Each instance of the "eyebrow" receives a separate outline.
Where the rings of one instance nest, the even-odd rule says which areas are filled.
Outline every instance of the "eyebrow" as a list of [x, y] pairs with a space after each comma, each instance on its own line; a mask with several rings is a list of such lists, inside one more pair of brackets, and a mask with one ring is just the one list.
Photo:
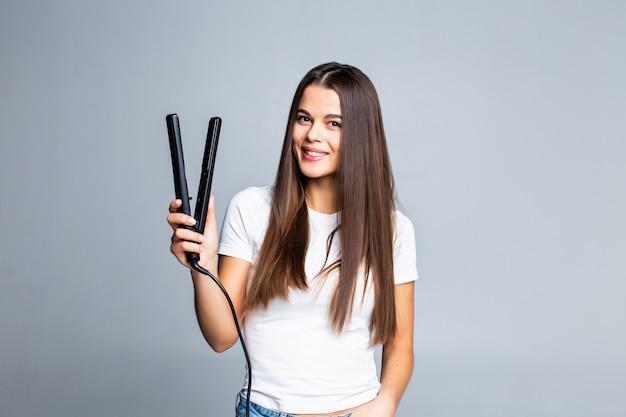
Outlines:
[[[342, 119], [342, 117], [341, 115], [333, 114], [328, 114], [323, 118], [335, 118]], [[303, 113], [306, 115], [310, 117], [311, 115], [309, 112], [304, 109], [299, 109], [298, 108], [297, 113]]]

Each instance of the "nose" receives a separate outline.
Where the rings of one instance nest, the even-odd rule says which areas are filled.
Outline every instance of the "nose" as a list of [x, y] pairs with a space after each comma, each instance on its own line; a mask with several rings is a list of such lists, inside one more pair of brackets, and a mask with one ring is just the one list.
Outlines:
[[321, 123], [317, 122], [313, 122], [310, 126], [310, 127], [307, 133], [307, 139], [312, 142], [318, 142], [322, 140], [323, 136]]

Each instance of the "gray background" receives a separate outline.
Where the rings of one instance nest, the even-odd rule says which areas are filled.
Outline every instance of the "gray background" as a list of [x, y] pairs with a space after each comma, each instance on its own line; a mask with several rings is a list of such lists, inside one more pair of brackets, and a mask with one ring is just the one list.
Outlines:
[[332, 60], [353, 64], [367, 72], [379, 90], [400, 201], [415, 225], [420, 279], [416, 287], [416, 367], [397, 416], [626, 416], [626, 279], [626, 75], [626, 4], [622, 1], [288, 1], [31, 1], [0, 4], [0, 190], [0, 416], [229, 416], [245, 368], [239, 345], [223, 355], [212, 352], [202, 339], [194, 318], [191, 281], [168, 252], [170, 231], [164, 219], [173, 188], [164, 116], [172, 112], [180, 113], [190, 189], [194, 195], [208, 118], [219, 114], [224, 120], [214, 184], [219, 217], [233, 194], [245, 186], [272, 183], [290, 101], [298, 81], [313, 65]]

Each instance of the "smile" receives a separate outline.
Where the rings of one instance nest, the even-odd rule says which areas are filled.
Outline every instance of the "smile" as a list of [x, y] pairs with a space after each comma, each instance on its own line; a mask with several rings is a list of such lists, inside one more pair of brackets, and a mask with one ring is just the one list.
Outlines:
[[304, 159], [312, 161], [316, 161], [324, 158], [330, 155], [326, 152], [317, 151], [305, 149], [304, 149], [302, 150]]
[[328, 154], [323, 152], [309, 151], [304, 151], [305, 154], [315, 157], [321, 157], [326, 155]]

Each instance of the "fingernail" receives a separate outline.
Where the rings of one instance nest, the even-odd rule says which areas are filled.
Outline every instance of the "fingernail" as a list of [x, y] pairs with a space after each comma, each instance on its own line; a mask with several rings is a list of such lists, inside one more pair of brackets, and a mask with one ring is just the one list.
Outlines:
[[192, 217], [190, 217], [189, 220], [189, 224], [191, 225], [195, 225], [196, 223], [196, 219]]
[[206, 239], [205, 238], [203, 235], [199, 235], [199, 241], [202, 242]]

